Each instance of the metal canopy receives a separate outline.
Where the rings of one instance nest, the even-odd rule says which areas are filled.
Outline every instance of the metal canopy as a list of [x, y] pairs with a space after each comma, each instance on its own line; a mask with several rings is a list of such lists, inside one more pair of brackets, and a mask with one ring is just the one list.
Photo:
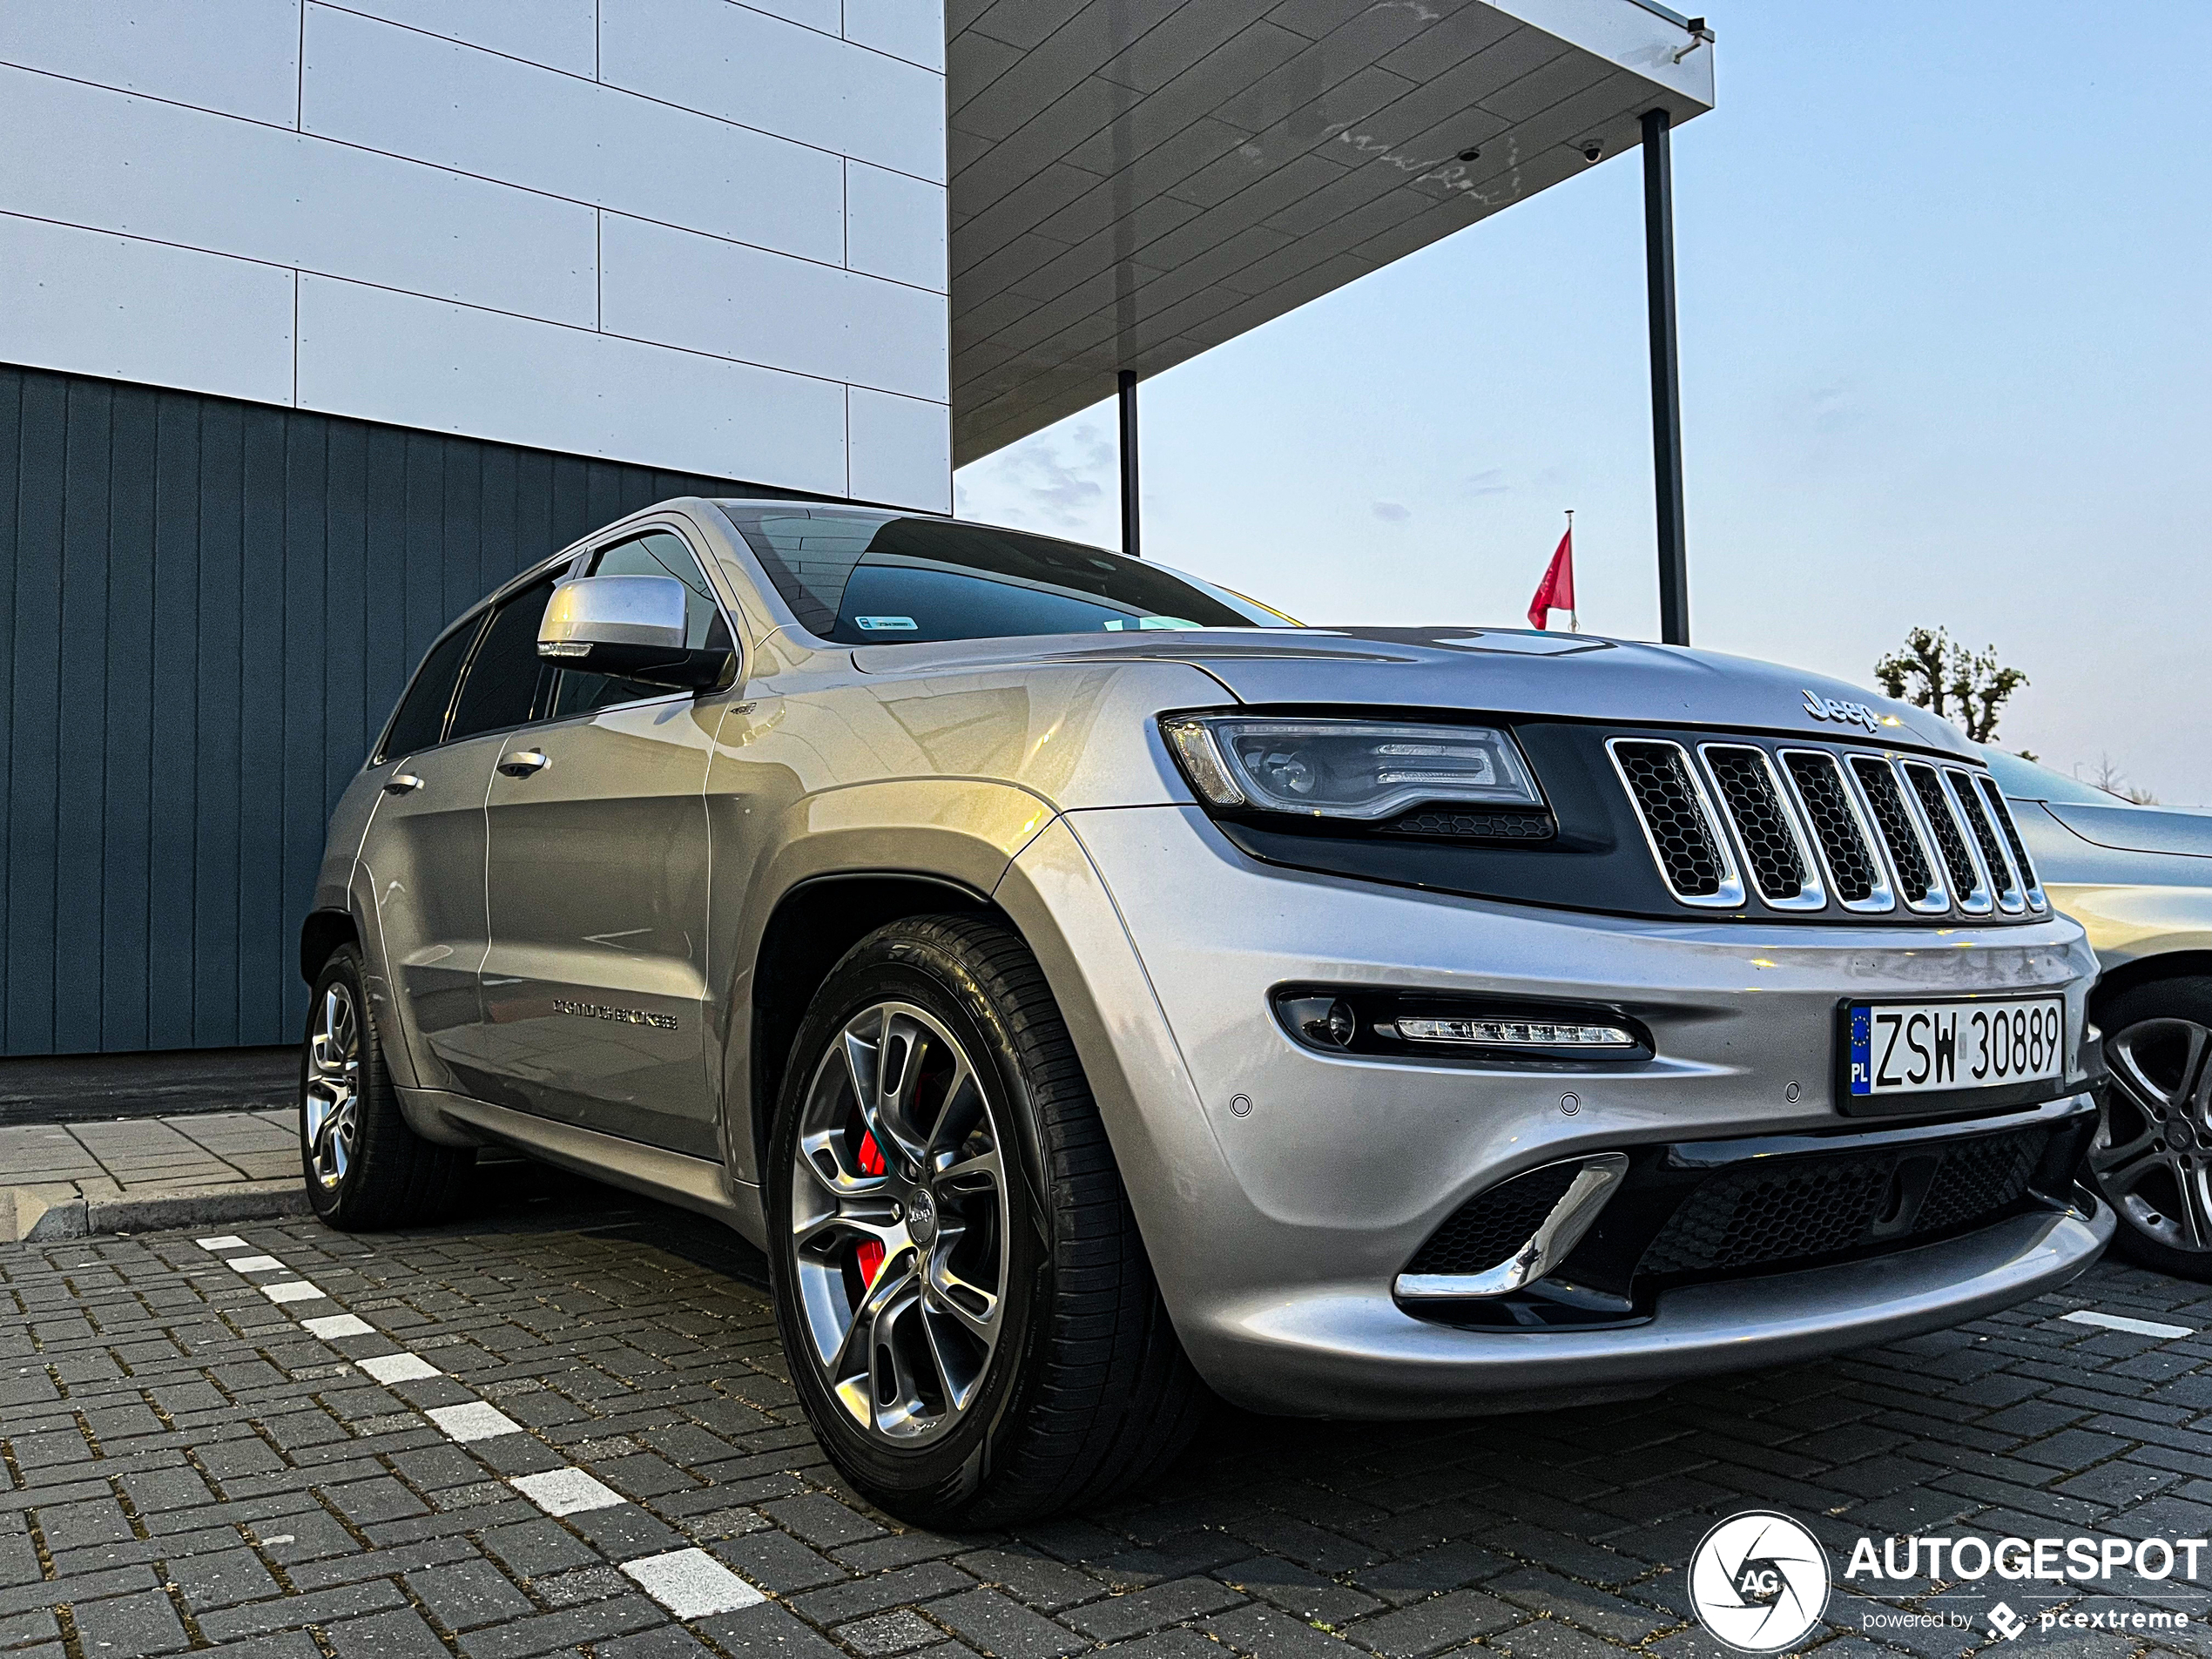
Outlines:
[[1713, 45], [1687, 18], [1638, 0], [948, 0], [954, 462], [962, 465], [1114, 394], [1120, 372], [1155, 374], [1557, 182], [1638, 144], [1642, 114], [1662, 108], [1676, 125], [1713, 105]]

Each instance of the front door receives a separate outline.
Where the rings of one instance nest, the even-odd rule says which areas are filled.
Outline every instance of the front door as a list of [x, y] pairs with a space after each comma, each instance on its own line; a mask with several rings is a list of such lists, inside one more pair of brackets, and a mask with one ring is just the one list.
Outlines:
[[[709, 869], [705, 782], [723, 700], [563, 670], [552, 693], [550, 719], [511, 734], [489, 786], [487, 877], [490, 942], [482, 973], [485, 1060], [523, 1109], [702, 1157], [719, 1157], [705, 1060], [703, 1007]], [[672, 574], [683, 578], [692, 594], [694, 644], [706, 647], [728, 629], [685, 543], [669, 531], [653, 531], [600, 553], [589, 574]]]

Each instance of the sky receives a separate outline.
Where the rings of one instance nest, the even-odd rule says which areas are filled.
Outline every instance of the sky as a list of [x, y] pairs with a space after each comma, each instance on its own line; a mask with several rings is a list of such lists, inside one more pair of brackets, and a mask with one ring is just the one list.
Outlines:
[[[2027, 672], [1998, 736], [2066, 772], [2109, 768], [2168, 803], [2212, 803], [2206, 642], [2212, 588], [2212, 158], [2200, 133], [2212, 3], [1764, 3], [1709, 12], [1717, 36], [1717, 106], [1674, 135], [1692, 642], [1873, 684], [1871, 664], [1914, 624], [1942, 628]], [[1319, 624], [1525, 624], [1526, 606], [1572, 507], [1582, 629], [1646, 639], [1658, 633], [1639, 153], [1631, 151], [1143, 384], [1141, 396], [1143, 551]], [[956, 474], [959, 513], [1115, 546], [1119, 539], [1111, 404], [1060, 422]]]

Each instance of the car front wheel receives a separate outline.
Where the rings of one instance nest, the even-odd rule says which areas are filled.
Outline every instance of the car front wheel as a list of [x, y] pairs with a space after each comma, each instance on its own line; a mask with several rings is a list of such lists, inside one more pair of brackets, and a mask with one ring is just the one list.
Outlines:
[[980, 919], [935, 916], [897, 922], [864, 939], [835, 968], [816, 997], [790, 1054], [771, 1148], [769, 1194], [779, 1320], [796, 1389], [823, 1446], [854, 1487], [891, 1512], [923, 1525], [998, 1524], [1104, 1498], [1157, 1475], [1195, 1433], [1206, 1398], [1169, 1324], [1081, 1066], [1035, 961], [1009, 929]]
[[2088, 1160], [2095, 1187], [2118, 1215], [2115, 1251], [2144, 1265], [2195, 1280], [2212, 1280], [2212, 977], [2177, 976], [2128, 987], [2099, 1009], [2111, 1079], [2103, 1117]]

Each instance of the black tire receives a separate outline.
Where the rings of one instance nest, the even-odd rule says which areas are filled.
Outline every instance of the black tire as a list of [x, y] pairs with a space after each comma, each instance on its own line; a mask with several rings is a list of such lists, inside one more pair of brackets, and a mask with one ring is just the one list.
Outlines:
[[[818, 992], [794, 1042], [778, 1103], [766, 1175], [772, 1264], [779, 1327], [799, 1399], [824, 1447], [852, 1487], [886, 1510], [921, 1527], [995, 1526], [1099, 1501], [1156, 1479], [1195, 1435], [1211, 1398], [1187, 1361], [1160, 1296], [1100, 1118], [1060, 1013], [1032, 954], [1012, 930], [982, 919], [945, 916], [904, 920], [871, 934], [839, 961]], [[913, 1124], [937, 1041], [922, 1023], [932, 1021], [956, 1058], [939, 1076], [974, 1076], [983, 1097], [941, 1155], [936, 1133], [903, 1143], [925, 1147], [908, 1167], [907, 1243], [912, 1318], [934, 1307], [932, 1332], [953, 1324], [937, 1288], [931, 1239], [950, 1238], [957, 1196], [938, 1197], [924, 1238], [919, 1195], [938, 1170], [974, 1168], [976, 1145], [1006, 1150], [1003, 1211], [1002, 1261], [996, 1344], [975, 1366], [966, 1404], [912, 1413], [906, 1432], [934, 1433], [925, 1444], [893, 1439], [873, 1379], [889, 1339], [868, 1337], [868, 1381], [841, 1398], [832, 1384], [838, 1359], [818, 1345], [824, 1297], [835, 1302], [839, 1221], [818, 1222], [805, 1245], [793, 1234], [798, 1206], [825, 1202], [799, 1158], [801, 1116], [819, 1126], [824, 1101], [846, 1088], [857, 1104], [862, 1089], [847, 1031], [866, 1026], [884, 1009], [875, 1076], [915, 1074], [897, 1119]], [[873, 1287], [890, 1285], [895, 1264], [879, 1251], [874, 1264], [854, 1267], [846, 1328], [855, 1335]], [[918, 1040], [894, 1049], [894, 1009], [907, 1008]], [[816, 1127], [806, 1142], [818, 1163], [830, 1137]], [[948, 1093], [936, 1121], [956, 1115]], [[953, 1377], [939, 1358], [937, 1380]]]
[[2114, 1252], [2145, 1267], [2196, 1281], [2212, 1281], [2212, 976], [2175, 975], [2130, 986], [2099, 1004], [2097, 1014], [2113, 1077], [2090, 1161], [2090, 1177], [2101, 1198], [2117, 1212]]
[[[359, 952], [348, 944], [334, 952], [316, 978], [302, 1043], [300, 1129], [303, 1177], [312, 1207], [320, 1219], [348, 1232], [388, 1229], [433, 1221], [448, 1212], [458, 1198], [474, 1166], [474, 1150], [442, 1146], [419, 1137], [406, 1123], [383, 1062], [365, 989]], [[349, 1013], [354, 1033], [349, 1059], [342, 1040], [329, 1040], [334, 1009], [341, 1006]], [[351, 1103], [349, 1132], [339, 1132], [346, 1099]]]

